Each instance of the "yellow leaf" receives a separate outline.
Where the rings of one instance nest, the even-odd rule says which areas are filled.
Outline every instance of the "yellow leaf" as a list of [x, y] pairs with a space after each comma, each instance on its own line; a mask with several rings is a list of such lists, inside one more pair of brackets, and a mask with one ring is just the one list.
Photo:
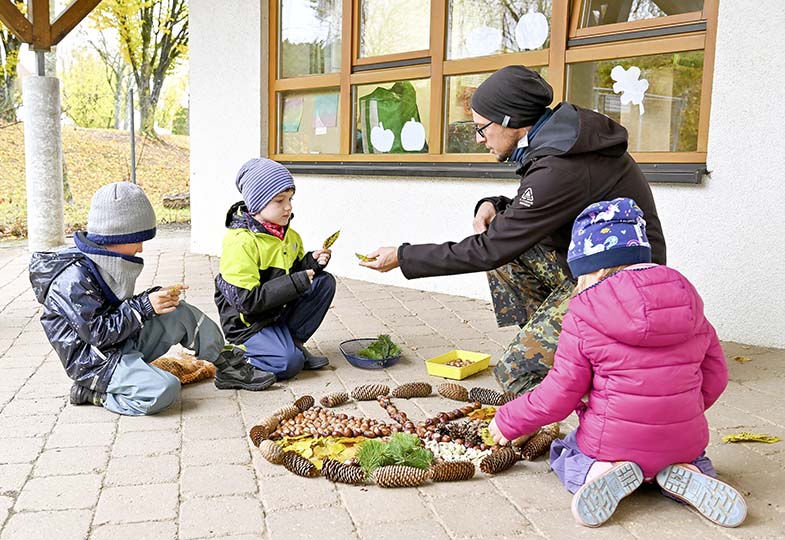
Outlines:
[[762, 434], [746, 432], [739, 432], [741, 433], [730, 434], [722, 437], [722, 441], [725, 443], [736, 442], [761, 442], [771, 444], [779, 442], [781, 440], [779, 437], [766, 434]]
[[734, 356], [733, 358], [736, 362], [743, 363], [750, 362], [752, 359], [748, 357], [742, 356]]

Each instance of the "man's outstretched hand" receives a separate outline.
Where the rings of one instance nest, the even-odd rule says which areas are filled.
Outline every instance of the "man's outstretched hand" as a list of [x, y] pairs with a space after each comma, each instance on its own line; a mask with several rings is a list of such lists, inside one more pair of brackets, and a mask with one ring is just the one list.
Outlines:
[[492, 203], [486, 201], [481, 204], [476, 214], [472, 223], [475, 234], [483, 233], [487, 231], [488, 227], [495, 217], [497, 213], [495, 208]]
[[398, 257], [397, 255], [398, 249], [397, 247], [381, 247], [371, 253], [367, 254], [368, 257], [376, 260], [363, 262], [358, 263], [362, 266], [376, 270], [380, 272], [387, 272], [399, 266]]

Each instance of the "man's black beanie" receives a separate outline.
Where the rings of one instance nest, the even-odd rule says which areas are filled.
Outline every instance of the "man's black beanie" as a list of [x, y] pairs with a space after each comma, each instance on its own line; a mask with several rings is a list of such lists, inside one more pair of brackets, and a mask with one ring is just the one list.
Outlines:
[[478, 87], [471, 99], [471, 106], [474, 111], [492, 121], [505, 127], [514, 128], [519, 128], [533, 125], [544, 113], [546, 108], [551, 102], [553, 98], [553, 89], [538, 73], [523, 66], [506, 66], [493, 74]]

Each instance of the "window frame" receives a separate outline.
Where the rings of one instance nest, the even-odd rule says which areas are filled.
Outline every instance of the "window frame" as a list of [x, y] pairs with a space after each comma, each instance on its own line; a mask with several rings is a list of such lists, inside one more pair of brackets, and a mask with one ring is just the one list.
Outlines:
[[[554, 89], [554, 105], [565, 99], [567, 66], [572, 63], [697, 50], [704, 50], [704, 60], [696, 151], [688, 152], [632, 152], [632, 156], [641, 164], [679, 164], [672, 170], [681, 170], [693, 163], [697, 170], [705, 170], [717, 24], [718, 0], [704, 0], [703, 11], [665, 17], [579, 29], [579, 19], [585, 0], [552, 0], [550, 48], [480, 57], [446, 60], [448, 12], [448, 0], [431, 0], [430, 50], [371, 57], [359, 58], [359, 0], [342, 0], [341, 67], [339, 72], [279, 79], [280, 0], [268, 0], [269, 12], [268, 100], [268, 156], [279, 161], [302, 165], [297, 169], [318, 171], [322, 165], [339, 162], [347, 165], [375, 163], [468, 164], [475, 163], [484, 167], [495, 162], [495, 157], [485, 153], [446, 153], [447, 110], [446, 77], [491, 72], [509, 64], [522, 64], [534, 67], [547, 66], [547, 79]], [[346, 134], [353, 132], [354, 85], [430, 78], [429, 152], [421, 154], [365, 154], [352, 152], [352, 138]], [[309, 91], [327, 88], [339, 88], [338, 122], [340, 137], [340, 154], [286, 154], [278, 152], [279, 109], [282, 92]], [[694, 174], [690, 172], [686, 181], [693, 182]]]

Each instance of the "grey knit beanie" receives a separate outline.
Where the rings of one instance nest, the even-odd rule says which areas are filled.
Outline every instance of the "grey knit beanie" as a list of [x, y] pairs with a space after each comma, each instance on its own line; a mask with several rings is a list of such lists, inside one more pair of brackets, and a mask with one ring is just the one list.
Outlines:
[[241, 166], [236, 178], [236, 187], [241, 193], [249, 213], [255, 214], [261, 211], [275, 196], [284, 191], [296, 188], [290, 171], [278, 162], [265, 158], [256, 158], [248, 161]]
[[87, 231], [87, 238], [96, 244], [105, 245], [136, 243], [152, 239], [156, 233], [156, 218], [152, 205], [141, 188], [128, 182], [117, 182], [101, 187], [93, 196], [88, 216]]

